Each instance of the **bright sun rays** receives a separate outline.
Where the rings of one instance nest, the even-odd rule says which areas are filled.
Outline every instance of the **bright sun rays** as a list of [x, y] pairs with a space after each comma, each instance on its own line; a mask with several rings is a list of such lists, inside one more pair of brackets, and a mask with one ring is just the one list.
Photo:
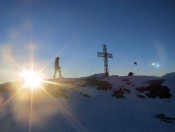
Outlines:
[[42, 81], [41, 77], [37, 72], [31, 71], [23, 71], [21, 74], [21, 76], [24, 80], [24, 87], [29, 88], [35, 89], [40, 87], [41, 85], [41, 81]]
[[[15, 76], [20, 78], [20, 81], [14, 82], [12, 88], [13, 86], [14, 91], [12, 95], [2, 104], [0, 106], [0, 111], [5, 107], [12, 102], [12, 106], [14, 107], [14, 117], [15, 115], [17, 121], [24, 123], [24, 122], [28, 123], [29, 128], [28, 131], [30, 132], [32, 131], [32, 127], [40, 122], [48, 119], [54, 115], [58, 113], [62, 113], [65, 116], [70, 120], [72, 120], [78, 128], [83, 129], [84, 129], [80, 122], [75, 118], [73, 113], [70, 108], [68, 108], [59, 101], [54, 94], [58, 94], [61, 93], [61, 89], [67, 90], [68, 92], [72, 92], [72, 90], [77, 90], [72, 88], [73, 84], [66, 84], [63, 82], [56, 80], [46, 80], [42, 78], [41, 73], [53, 59], [50, 60], [46, 65], [42, 67], [37, 71], [35, 71], [33, 55], [33, 51], [34, 49], [32, 45], [29, 49], [31, 54], [30, 58], [31, 62], [30, 63], [30, 67], [26, 68], [24, 65], [20, 66], [15, 60], [14, 56], [10, 54], [9, 55], [12, 61], [9, 61], [14, 65], [16, 66], [19, 71], [20, 72], [16, 72]], [[57, 91], [56, 92], [51, 90], [55, 89]], [[9, 74], [15, 74], [10, 72], [9, 72]]]

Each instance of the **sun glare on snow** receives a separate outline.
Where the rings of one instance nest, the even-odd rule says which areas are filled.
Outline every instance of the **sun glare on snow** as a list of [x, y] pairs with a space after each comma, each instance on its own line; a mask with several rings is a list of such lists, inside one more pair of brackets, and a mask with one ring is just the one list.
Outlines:
[[41, 78], [39, 74], [35, 72], [31, 71], [24, 71], [21, 75], [21, 76], [24, 80], [25, 84], [24, 83], [24, 87], [31, 88], [38, 88], [39, 87], [41, 82]]

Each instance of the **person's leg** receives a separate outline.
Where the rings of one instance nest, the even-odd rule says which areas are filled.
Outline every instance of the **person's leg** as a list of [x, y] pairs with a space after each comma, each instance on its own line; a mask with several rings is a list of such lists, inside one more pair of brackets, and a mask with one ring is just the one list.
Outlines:
[[53, 79], [55, 79], [56, 78], [56, 74], [57, 70], [55, 68]]
[[59, 72], [59, 77], [62, 78], [61, 71], [60, 69]]

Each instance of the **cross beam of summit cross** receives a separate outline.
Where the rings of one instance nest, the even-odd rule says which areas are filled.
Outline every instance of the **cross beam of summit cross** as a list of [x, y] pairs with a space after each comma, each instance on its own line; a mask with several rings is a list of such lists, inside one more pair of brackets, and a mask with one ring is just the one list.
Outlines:
[[101, 47], [103, 47], [103, 52], [97, 52], [97, 57], [103, 57], [104, 59], [104, 70], [105, 76], [109, 76], [109, 72], [108, 63], [108, 58], [113, 58], [113, 55], [111, 53], [107, 53], [107, 46], [105, 44]]

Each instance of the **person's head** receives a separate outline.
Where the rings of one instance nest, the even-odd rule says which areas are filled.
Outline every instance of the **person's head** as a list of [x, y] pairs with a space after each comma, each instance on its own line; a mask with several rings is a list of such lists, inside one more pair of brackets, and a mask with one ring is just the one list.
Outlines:
[[58, 61], [59, 59], [59, 57], [55, 57], [57, 58], [54, 60]]

